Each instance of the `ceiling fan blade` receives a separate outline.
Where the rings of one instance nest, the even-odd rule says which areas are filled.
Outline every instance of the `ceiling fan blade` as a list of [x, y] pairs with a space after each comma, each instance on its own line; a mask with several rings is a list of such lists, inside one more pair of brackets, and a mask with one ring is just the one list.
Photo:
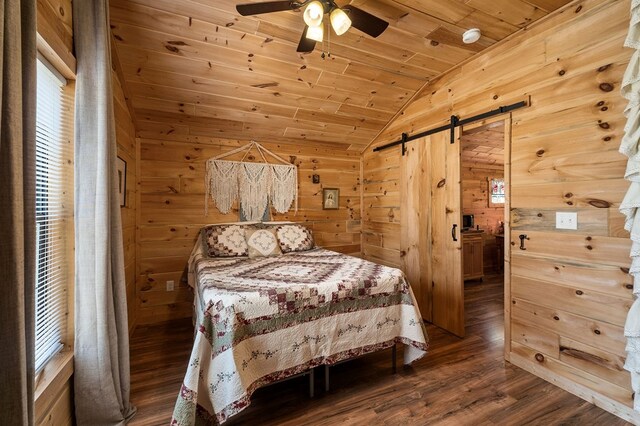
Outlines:
[[260, 14], [267, 13], [284, 11], [297, 9], [297, 3], [289, 0], [282, 1], [273, 1], [258, 3], [248, 3], [240, 4], [236, 5], [236, 9], [240, 15], [245, 16], [255, 15]]
[[308, 53], [313, 51], [315, 47], [316, 41], [308, 38], [306, 37], [308, 28], [305, 24], [305, 28], [302, 34], [299, 44], [297, 48], [297, 52], [302, 53]]
[[389, 24], [385, 21], [371, 14], [351, 5], [348, 5], [341, 8], [346, 11], [352, 22], [352, 26], [361, 31], [375, 38], [382, 34], [385, 31]]

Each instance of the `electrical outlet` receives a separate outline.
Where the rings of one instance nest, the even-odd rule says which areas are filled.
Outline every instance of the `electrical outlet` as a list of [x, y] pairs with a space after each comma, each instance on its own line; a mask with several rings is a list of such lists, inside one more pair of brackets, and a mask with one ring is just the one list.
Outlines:
[[556, 212], [556, 229], [577, 230], [577, 212]]
[[173, 280], [169, 280], [167, 281], [166, 282], [166, 291], [174, 291], [175, 287], [174, 281]]

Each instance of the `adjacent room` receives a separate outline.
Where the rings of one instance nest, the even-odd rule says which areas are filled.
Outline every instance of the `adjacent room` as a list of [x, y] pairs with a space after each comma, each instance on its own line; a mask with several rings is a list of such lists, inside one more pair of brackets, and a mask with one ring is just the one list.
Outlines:
[[211, 425], [640, 424], [640, 311], [634, 278], [640, 271], [640, 37], [640, 4], [630, 0], [95, 0], [4, 0], [0, 33], [1, 95], [0, 178], [7, 186], [0, 194], [0, 270], [7, 279], [1, 300], [0, 410], [7, 425]]

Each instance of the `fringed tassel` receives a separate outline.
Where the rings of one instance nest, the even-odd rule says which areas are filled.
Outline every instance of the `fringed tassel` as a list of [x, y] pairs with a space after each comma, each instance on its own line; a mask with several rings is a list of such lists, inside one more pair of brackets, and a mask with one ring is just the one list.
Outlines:
[[205, 200], [205, 215], [208, 215], [208, 203], [209, 197], [211, 197], [219, 211], [224, 214], [229, 213], [233, 204], [238, 198], [238, 175], [239, 163], [230, 161], [218, 160], [209, 160], [206, 165]]

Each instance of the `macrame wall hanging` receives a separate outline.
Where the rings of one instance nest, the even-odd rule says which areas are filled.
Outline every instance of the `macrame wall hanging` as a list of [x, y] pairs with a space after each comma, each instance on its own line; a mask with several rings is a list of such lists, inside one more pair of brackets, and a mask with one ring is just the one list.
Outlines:
[[634, 410], [640, 411], [640, 382], [640, 231], [640, 164], [640, 0], [632, 0], [631, 5], [631, 13], [629, 30], [624, 46], [635, 49], [622, 81], [621, 94], [629, 101], [624, 112], [627, 120], [624, 130], [625, 134], [620, 145], [620, 152], [628, 157], [627, 167], [624, 178], [631, 182], [629, 188], [619, 208], [625, 216], [625, 229], [630, 232], [632, 243], [630, 255], [632, 260], [629, 272], [634, 278], [633, 292], [635, 296], [635, 300], [628, 313], [624, 331], [627, 339], [626, 351], [627, 355], [624, 367], [631, 373], [632, 387], [636, 396], [634, 400]]
[[[229, 213], [234, 202], [239, 200], [242, 216], [249, 220], [261, 220], [270, 202], [277, 213], [285, 213], [290, 210], [292, 202], [297, 213], [297, 199], [298, 193], [297, 168], [255, 141], [244, 146], [210, 159], [206, 162], [205, 199], [205, 214], [207, 214], [210, 197], [220, 212], [224, 214]], [[256, 148], [264, 163], [243, 162], [252, 148]], [[222, 159], [244, 151], [246, 152], [240, 161], [231, 161]], [[265, 154], [270, 156], [283, 164], [269, 164]]]

